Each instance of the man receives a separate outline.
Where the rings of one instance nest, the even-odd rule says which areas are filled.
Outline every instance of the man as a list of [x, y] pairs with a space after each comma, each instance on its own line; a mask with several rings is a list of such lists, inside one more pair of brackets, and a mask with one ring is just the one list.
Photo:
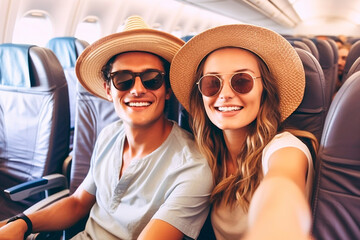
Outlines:
[[336, 92], [337, 92], [343, 83], [343, 77], [344, 69], [346, 64], [346, 60], [351, 46], [348, 44], [343, 44], [338, 50], [338, 56], [339, 54], [338, 61], [338, 78], [336, 84]]
[[92, 156], [90, 169], [86, 178], [73, 195], [60, 201], [49, 207], [35, 213], [10, 222], [0, 229], [0, 239], [22, 239], [32, 227], [32, 232], [66, 229], [90, 212], [85, 230], [74, 237], [74, 239], [180, 239], [185, 237], [196, 238], [206, 218], [209, 208], [208, 200], [213, 186], [211, 171], [206, 161], [197, 150], [191, 136], [175, 123], [166, 119], [164, 112], [165, 102], [170, 96], [171, 92], [168, 79], [169, 63], [179, 48], [183, 45], [183, 41], [169, 34], [147, 28], [140, 17], [130, 17], [123, 32], [114, 34], [99, 40], [86, 49], [79, 58], [76, 67], [77, 76], [82, 85], [93, 94], [113, 102], [115, 110], [120, 120], [106, 127], [98, 137]]

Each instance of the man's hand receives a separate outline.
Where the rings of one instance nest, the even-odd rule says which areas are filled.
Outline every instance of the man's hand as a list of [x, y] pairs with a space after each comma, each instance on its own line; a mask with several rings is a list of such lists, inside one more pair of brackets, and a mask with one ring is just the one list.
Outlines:
[[0, 228], [0, 240], [22, 240], [24, 239], [24, 235], [27, 230], [27, 226], [26, 222], [20, 219], [17, 220], [12, 222], [8, 224], [4, 225]]

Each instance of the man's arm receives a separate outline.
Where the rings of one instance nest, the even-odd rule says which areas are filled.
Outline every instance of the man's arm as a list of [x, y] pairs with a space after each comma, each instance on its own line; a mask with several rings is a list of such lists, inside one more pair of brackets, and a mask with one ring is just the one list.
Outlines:
[[[91, 208], [95, 202], [95, 196], [90, 194], [84, 190], [79, 188], [72, 196], [63, 199], [45, 208], [34, 213], [28, 215], [28, 216], [32, 223], [33, 227], [33, 232], [51, 231], [62, 230], [67, 228], [73, 225], [87, 214], [88, 214]], [[0, 239], [22, 239], [27, 229], [27, 226], [24, 220], [19, 219], [3, 226], [0, 230]]]
[[8, 220], [2, 220], [4, 221], [0, 221], [0, 228], [5, 225], [6, 225], [7, 221]]
[[180, 240], [183, 238], [184, 234], [179, 230], [170, 224], [164, 221], [157, 219], [152, 219], [146, 226], [143, 230], [138, 238], [138, 240]]

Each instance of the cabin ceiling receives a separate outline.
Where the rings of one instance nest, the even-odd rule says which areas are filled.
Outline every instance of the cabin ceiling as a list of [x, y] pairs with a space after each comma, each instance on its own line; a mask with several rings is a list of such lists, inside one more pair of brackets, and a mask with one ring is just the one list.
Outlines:
[[284, 31], [290, 31], [297, 32], [297, 28], [302, 31], [306, 28], [311, 28], [311, 26], [325, 25], [329, 28], [334, 27], [334, 33], [339, 31], [338, 26], [346, 26], [349, 28], [358, 28], [360, 24], [360, 1], [352, 0], [176, 0], [178, 1], [200, 7], [238, 20], [247, 23], [267, 26]]
[[267, 27], [282, 34], [303, 35], [339, 35], [360, 36], [360, 0], [60, 0], [0, 0], [0, 42], [11, 42], [16, 22], [31, 11], [40, 11], [49, 16], [53, 25], [53, 36], [73, 36], [78, 25], [86, 19], [91, 18], [96, 20], [101, 26], [101, 36], [116, 32], [127, 17], [134, 14], [141, 15], [151, 27], [157, 27], [167, 32], [192, 35], [215, 26], [231, 23], [247, 23]]

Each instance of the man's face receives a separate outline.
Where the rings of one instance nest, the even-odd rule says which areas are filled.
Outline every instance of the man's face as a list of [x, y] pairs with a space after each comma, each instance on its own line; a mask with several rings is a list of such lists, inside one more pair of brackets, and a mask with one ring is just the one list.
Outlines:
[[[159, 89], [151, 90], [145, 88], [139, 76], [135, 76], [135, 82], [129, 90], [122, 91], [115, 88], [112, 81], [109, 87], [106, 83], [104, 84], [107, 93], [108, 99], [113, 102], [116, 111], [118, 115], [124, 122], [126, 124], [133, 128], [147, 128], [156, 123], [163, 118], [164, 114], [165, 100], [170, 99], [170, 93], [166, 88], [164, 82]], [[111, 72], [112, 73], [119, 71], [130, 71], [136, 73], [140, 73], [150, 69], [158, 70], [164, 73], [164, 68], [161, 59], [153, 54], [142, 52], [129, 52], [121, 54], [115, 59]]]
[[339, 56], [338, 61], [338, 75], [342, 75], [343, 73], [346, 62], [347, 57], [349, 52], [349, 50], [345, 48], [340, 48], [338, 52]]

